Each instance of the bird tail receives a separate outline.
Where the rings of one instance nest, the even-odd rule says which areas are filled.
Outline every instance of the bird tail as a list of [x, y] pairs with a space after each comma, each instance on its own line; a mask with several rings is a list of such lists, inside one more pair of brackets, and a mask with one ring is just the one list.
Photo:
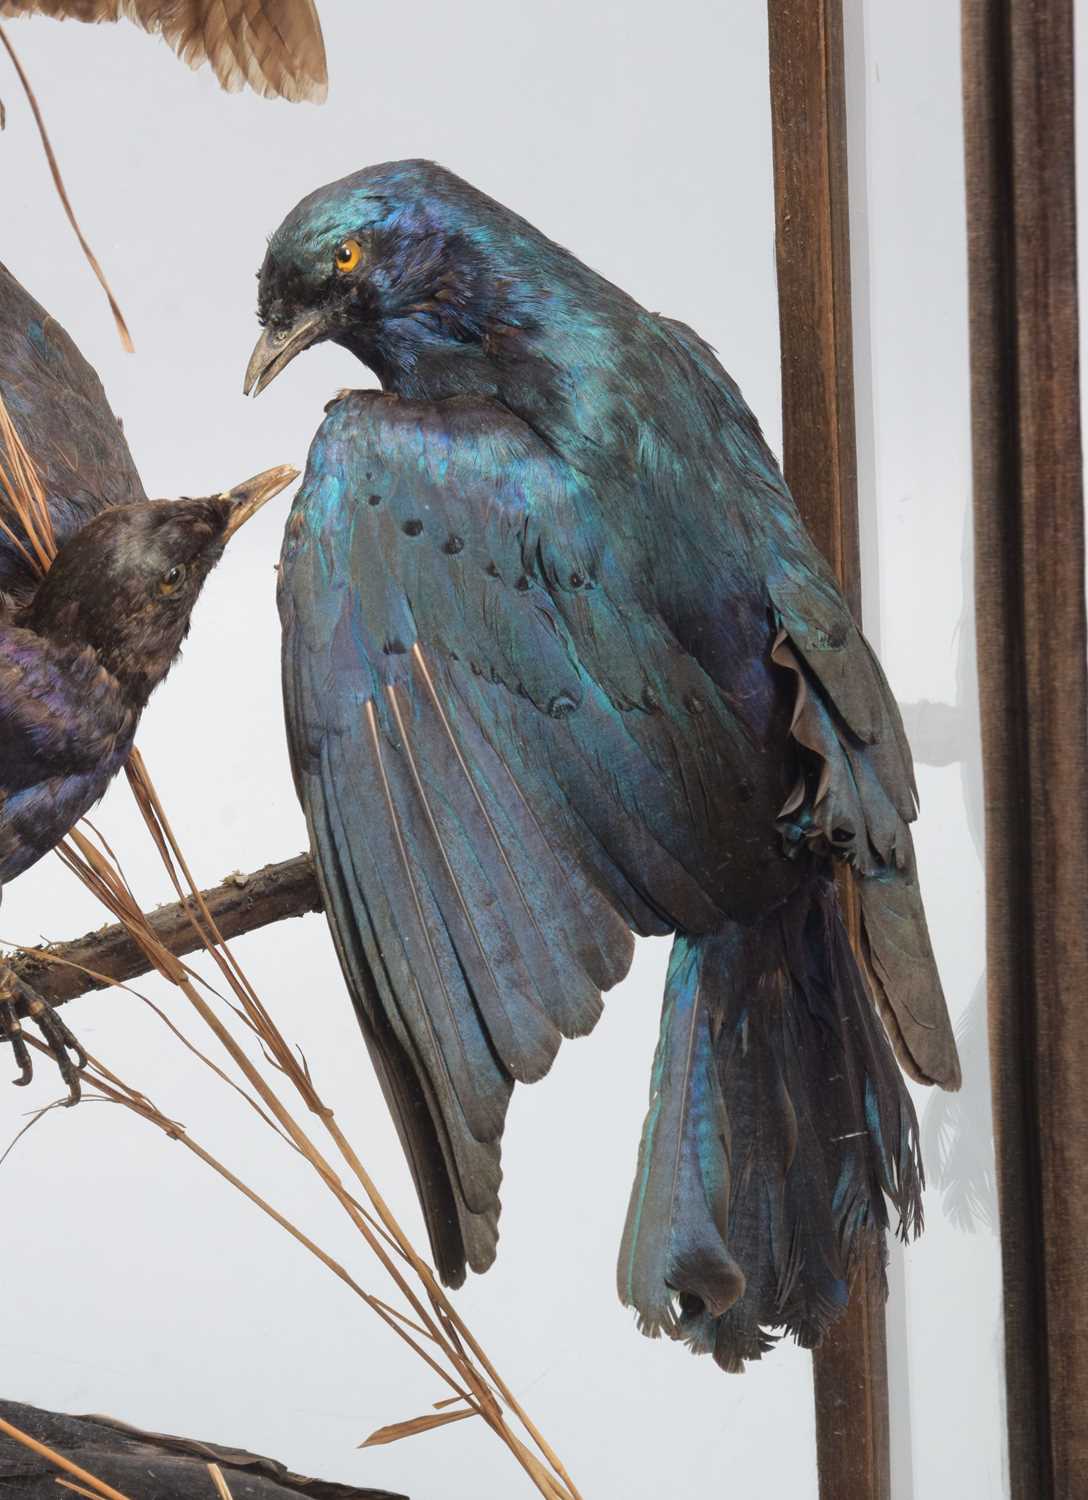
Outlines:
[[921, 1228], [923, 1180], [914, 1110], [849, 943], [832, 882], [817, 876], [760, 925], [730, 925], [710, 936], [677, 936], [671, 955], [648, 1111], [620, 1255], [618, 1278], [621, 1300], [636, 1310], [643, 1333], [678, 1338], [734, 1372], [767, 1351], [783, 1328], [805, 1347], [814, 1347], [845, 1308], [852, 1271], [866, 1244], [875, 1239], [883, 1251], [890, 1199], [904, 1239]]

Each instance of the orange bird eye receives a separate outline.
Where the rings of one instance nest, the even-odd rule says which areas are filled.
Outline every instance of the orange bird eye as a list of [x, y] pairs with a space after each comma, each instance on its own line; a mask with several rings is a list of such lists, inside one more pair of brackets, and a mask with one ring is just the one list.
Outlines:
[[362, 247], [357, 240], [349, 238], [340, 244], [335, 253], [335, 265], [338, 272], [347, 273], [355, 269], [361, 260], [363, 254]]

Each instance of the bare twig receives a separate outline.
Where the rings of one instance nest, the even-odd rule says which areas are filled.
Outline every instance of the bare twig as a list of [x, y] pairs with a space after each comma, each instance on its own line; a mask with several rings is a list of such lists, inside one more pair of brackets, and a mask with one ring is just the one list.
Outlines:
[[[127, 981], [148, 972], [153, 965], [123, 923], [117, 923], [41, 950], [27, 949], [9, 959], [12, 969], [45, 1000], [57, 1005], [117, 982]], [[322, 900], [310, 857], [303, 854], [245, 875], [230, 875], [219, 885], [200, 893], [219, 931], [228, 940], [279, 921], [322, 910]], [[147, 922], [158, 941], [179, 958], [203, 947], [191, 923], [185, 902], [180, 901], [147, 913]]]

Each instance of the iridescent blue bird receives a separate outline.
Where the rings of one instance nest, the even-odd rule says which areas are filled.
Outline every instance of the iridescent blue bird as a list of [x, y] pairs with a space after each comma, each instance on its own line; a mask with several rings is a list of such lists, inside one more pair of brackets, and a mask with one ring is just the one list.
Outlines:
[[[348, 348], [379, 376], [384, 391], [345, 394], [328, 408], [287, 527], [280, 584], [286, 717], [294, 770], [340, 959], [368, 1045], [411, 1163], [440, 1273], [451, 1285], [492, 1263], [498, 1234], [501, 1135], [512, 1085], [545, 1075], [563, 1038], [588, 1033], [631, 960], [633, 933], [675, 933], [646, 1121], [619, 1262], [619, 1290], [647, 1333], [668, 1332], [732, 1370], [767, 1350], [777, 1328], [812, 1346], [842, 1310], [859, 1250], [886, 1229], [890, 1199], [904, 1234], [921, 1224], [921, 1175], [914, 1113], [892, 1051], [915, 1078], [956, 1088], [959, 1067], [919, 895], [910, 832], [916, 799], [909, 751], [887, 682], [800, 518], [754, 417], [710, 348], [686, 326], [649, 312], [510, 211], [436, 165], [415, 161], [371, 167], [304, 198], [272, 236], [259, 278], [260, 335], [245, 386], [258, 392], [302, 350], [326, 338]], [[850, 950], [832, 879], [839, 860], [857, 876], [870, 990]]]

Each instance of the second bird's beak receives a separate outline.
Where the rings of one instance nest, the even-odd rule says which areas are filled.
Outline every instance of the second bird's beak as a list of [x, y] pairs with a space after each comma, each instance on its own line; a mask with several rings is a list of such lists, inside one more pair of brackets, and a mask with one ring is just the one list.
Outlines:
[[321, 312], [300, 317], [290, 328], [270, 326], [263, 330], [255, 346], [246, 370], [243, 388], [243, 395], [258, 395], [286, 366], [298, 354], [322, 337], [324, 326]]
[[231, 508], [222, 538], [225, 542], [253, 515], [269, 500], [279, 493], [299, 476], [299, 471], [292, 466], [284, 465], [267, 470], [222, 494], [219, 499], [231, 502]]

